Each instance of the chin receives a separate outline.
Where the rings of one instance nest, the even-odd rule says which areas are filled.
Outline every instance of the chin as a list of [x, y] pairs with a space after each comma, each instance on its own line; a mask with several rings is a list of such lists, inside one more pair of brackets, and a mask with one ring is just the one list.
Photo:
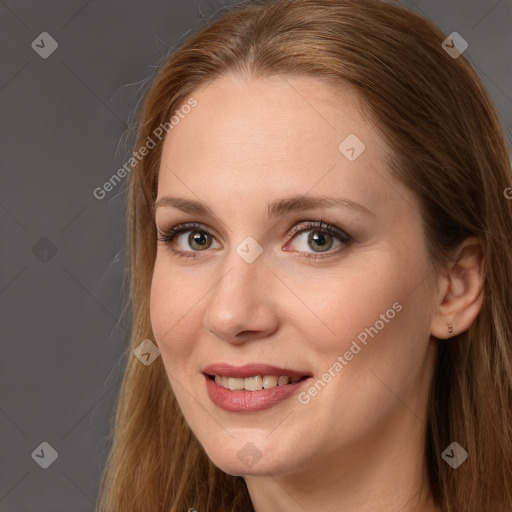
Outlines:
[[265, 463], [261, 460], [253, 465], [252, 467], [240, 461], [236, 457], [227, 461], [224, 457], [221, 461], [212, 459], [212, 462], [222, 471], [233, 476], [240, 476], [244, 477], [249, 476], [267, 476], [271, 474], [275, 475], [279, 472], [274, 464]]
[[217, 451], [218, 445], [213, 450], [207, 450], [207, 455], [216, 466], [225, 473], [235, 476], [268, 476], [269, 473], [275, 475], [289, 472], [301, 462], [283, 453], [276, 452], [276, 446], [268, 446], [260, 451], [251, 441], [242, 441], [241, 447], [232, 447], [226, 446], [221, 451]]

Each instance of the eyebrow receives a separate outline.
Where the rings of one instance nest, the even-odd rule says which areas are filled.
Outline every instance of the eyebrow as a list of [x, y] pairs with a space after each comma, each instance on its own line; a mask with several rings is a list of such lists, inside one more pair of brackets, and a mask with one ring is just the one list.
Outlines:
[[[292, 212], [327, 207], [349, 208], [365, 214], [374, 216], [376, 214], [364, 206], [347, 199], [339, 197], [323, 196], [299, 195], [295, 195], [290, 197], [276, 200], [267, 205], [267, 214], [269, 219]], [[160, 207], [173, 207], [188, 213], [214, 217], [216, 216], [210, 207], [199, 201], [179, 197], [169, 196], [162, 196], [154, 205], [153, 211]]]

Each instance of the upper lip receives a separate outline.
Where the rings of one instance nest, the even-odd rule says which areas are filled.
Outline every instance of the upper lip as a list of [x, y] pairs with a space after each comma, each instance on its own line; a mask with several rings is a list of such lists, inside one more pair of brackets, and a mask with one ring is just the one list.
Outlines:
[[278, 376], [298, 377], [311, 376], [309, 372], [282, 368], [276, 366], [259, 363], [253, 363], [240, 366], [236, 366], [225, 363], [217, 363], [206, 366], [203, 370], [203, 373], [207, 375], [214, 375], [239, 378], [247, 378], [247, 377], [271, 375]]

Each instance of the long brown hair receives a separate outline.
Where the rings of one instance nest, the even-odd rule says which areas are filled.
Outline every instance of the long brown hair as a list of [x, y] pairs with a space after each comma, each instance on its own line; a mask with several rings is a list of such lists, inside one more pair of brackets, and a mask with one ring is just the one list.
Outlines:
[[[185, 421], [171, 389], [161, 358], [146, 367], [131, 353], [144, 339], [154, 339], [149, 318], [149, 295], [156, 250], [156, 230], [152, 207], [157, 194], [158, 174], [163, 137], [159, 140], [153, 135], [200, 88], [229, 72], [257, 78], [303, 74], [355, 90], [362, 107], [394, 152], [389, 171], [411, 189], [419, 199], [429, 255], [437, 270], [443, 267], [458, 244], [470, 235], [478, 236], [485, 245], [484, 303], [471, 328], [448, 341], [439, 341], [438, 359], [430, 391], [425, 449], [432, 493], [444, 512], [512, 511], [512, 320], [512, 203], [503, 192], [512, 186], [512, 174], [508, 150], [499, 116], [478, 75], [463, 54], [453, 59], [441, 45], [447, 35], [430, 22], [405, 8], [378, 0], [261, 0], [245, 2], [199, 29], [167, 56], [146, 92], [139, 110], [137, 149], [146, 144], [149, 136], [158, 144], [129, 172], [127, 204], [130, 296], [128, 305], [133, 319], [128, 361], [117, 404], [112, 446], [103, 475], [98, 503], [100, 512], [179, 512], [195, 509], [200, 512], [253, 511], [244, 479], [224, 473], [213, 465]], [[455, 440], [469, 452], [469, 458], [455, 470], [443, 461], [440, 454]]]

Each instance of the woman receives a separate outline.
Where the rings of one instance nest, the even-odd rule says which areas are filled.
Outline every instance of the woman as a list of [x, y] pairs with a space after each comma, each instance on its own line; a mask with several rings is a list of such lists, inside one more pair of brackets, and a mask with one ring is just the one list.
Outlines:
[[434, 25], [408, 10], [376, 0], [283, 0], [245, 3], [199, 31], [166, 59], [143, 99], [137, 149], [144, 156], [130, 173], [128, 205], [131, 299], [134, 318], [130, 352], [145, 344], [145, 358], [131, 357], [119, 397], [112, 451], [102, 481], [101, 512], [222, 511], [373, 511], [512, 511], [512, 374], [510, 305], [512, 301], [512, 225], [510, 160], [497, 113], [478, 76], [463, 55], [459, 39], [449, 39]]

